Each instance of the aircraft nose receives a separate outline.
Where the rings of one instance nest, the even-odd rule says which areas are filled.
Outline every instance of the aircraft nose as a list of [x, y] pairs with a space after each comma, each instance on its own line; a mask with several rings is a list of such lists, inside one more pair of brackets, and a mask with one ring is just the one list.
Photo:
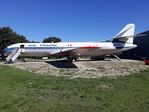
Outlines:
[[4, 55], [7, 56], [10, 54], [9, 50], [10, 49], [6, 48], [4, 50]]

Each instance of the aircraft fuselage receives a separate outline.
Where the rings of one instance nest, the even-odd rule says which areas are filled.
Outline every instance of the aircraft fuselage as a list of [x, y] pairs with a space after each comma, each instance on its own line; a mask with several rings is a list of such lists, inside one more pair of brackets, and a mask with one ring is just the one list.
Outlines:
[[136, 45], [127, 43], [121, 43], [103, 42], [60, 42], [58, 43], [21, 43], [15, 44], [8, 46], [5, 50], [5, 55], [9, 55], [13, 50], [17, 48], [21, 48], [22, 50], [22, 56], [43, 56], [58, 55], [67, 56], [65, 55], [83, 56], [99, 56], [108, 55], [116, 53], [127, 50], [131, 49], [136, 47]]

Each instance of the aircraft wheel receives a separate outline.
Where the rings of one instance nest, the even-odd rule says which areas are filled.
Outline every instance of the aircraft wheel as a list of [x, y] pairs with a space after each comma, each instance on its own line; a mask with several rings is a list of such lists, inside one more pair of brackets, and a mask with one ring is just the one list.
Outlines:
[[77, 57], [67, 57], [67, 59], [69, 62], [73, 62], [77, 61]]
[[93, 56], [92, 55], [91, 60], [104, 60], [106, 58], [103, 56]]

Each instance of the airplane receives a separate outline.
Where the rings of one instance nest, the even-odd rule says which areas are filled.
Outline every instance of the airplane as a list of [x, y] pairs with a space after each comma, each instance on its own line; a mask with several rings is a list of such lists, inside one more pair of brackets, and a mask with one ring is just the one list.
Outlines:
[[13, 44], [9, 46], [4, 50], [7, 57], [6, 60], [7, 63], [14, 62], [19, 56], [26, 57], [32, 57], [36, 56], [41, 57], [46, 57], [51, 56], [49, 55], [56, 56], [67, 57], [68, 61], [72, 62], [76, 61], [78, 57], [84, 56], [97, 57], [100, 59], [100, 57], [104, 57], [107, 55], [111, 55], [115, 54], [132, 49], [138, 46], [134, 44], [133, 45], [133, 40], [135, 28], [135, 24], [129, 23], [131, 24], [128, 24], [116, 35], [111, 39], [107, 41], [101, 42], [67, 42], [49, 43], [21, 43]]

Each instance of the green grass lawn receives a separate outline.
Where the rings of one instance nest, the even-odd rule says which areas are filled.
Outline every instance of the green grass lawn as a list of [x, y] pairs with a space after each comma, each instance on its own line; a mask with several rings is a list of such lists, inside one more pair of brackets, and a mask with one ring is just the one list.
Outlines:
[[8, 66], [0, 65], [0, 112], [58, 112], [149, 112], [149, 70], [146, 70], [138, 74], [133, 75], [125, 77], [113, 78], [87, 79], [70, 79], [66, 77], [58, 77], [44, 76], [38, 75], [21, 70], [14, 68]]

